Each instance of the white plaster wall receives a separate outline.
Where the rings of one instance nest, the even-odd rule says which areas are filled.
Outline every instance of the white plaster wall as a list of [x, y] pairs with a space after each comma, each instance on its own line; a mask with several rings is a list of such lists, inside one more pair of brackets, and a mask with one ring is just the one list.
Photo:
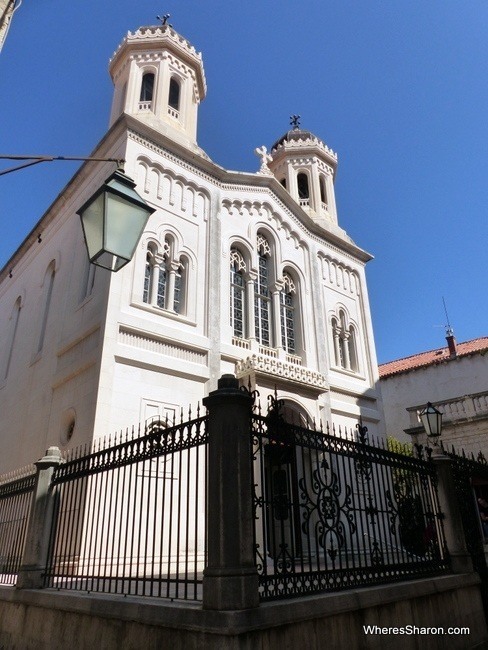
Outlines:
[[409, 415], [406, 408], [425, 404], [429, 401], [433, 402], [450, 399], [487, 390], [488, 382], [488, 356], [477, 355], [461, 357], [432, 366], [421, 368], [411, 372], [394, 375], [380, 380], [383, 399], [387, 433], [406, 440], [410, 440], [410, 436], [403, 435], [403, 430], [412, 426]]
[[[24, 465], [42, 456], [48, 446], [61, 444], [63, 413], [72, 408], [76, 417], [76, 424], [71, 444], [83, 443], [90, 437], [99, 361], [100, 328], [103, 317], [106, 288], [102, 277], [96, 276], [91, 295], [83, 299], [83, 288], [87, 261], [79, 219], [74, 213], [74, 202], [69, 201], [48, 226], [42, 226], [41, 244], [35, 239], [12, 269], [12, 279], [5, 272], [0, 285], [0, 329], [5, 332], [8, 328], [12, 308], [18, 296], [22, 296], [22, 305], [7, 378], [0, 384], [0, 446], [0, 472]], [[37, 352], [45, 298], [45, 271], [54, 259], [55, 274], [42, 351]], [[8, 341], [2, 337], [0, 354], [5, 358]]]

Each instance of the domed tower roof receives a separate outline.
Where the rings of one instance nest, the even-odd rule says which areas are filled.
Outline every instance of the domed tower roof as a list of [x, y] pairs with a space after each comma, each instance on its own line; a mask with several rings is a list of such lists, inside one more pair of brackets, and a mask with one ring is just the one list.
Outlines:
[[286, 142], [303, 141], [312, 140], [316, 140], [322, 142], [313, 133], [307, 130], [300, 129], [298, 126], [288, 131], [272, 145], [271, 150], [279, 149], [277, 148]]
[[308, 214], [318, 223], [323, 225], [333, 223], [337, 224], [337, 218], [333, 185], [337, 167], [337, 154], [331, 149], [318, 137], [310, 131], [300, 127], [299, 116], [293, 115], [291, 119], [292, 128], [288, 131], [273, 144], [270, 153], [271, 160], [268, 164], [270, 170], [291, 195]]
[[295, 115], [291, 117], [291, 123], [294, 127], [288, 131], [271, 146], [271, 153], [273, 159], [282, 157], [280, 155], [291, 149], [298, 149], [302, 150], [316, 147], [320, 156], [327, 160], [327, 163], [335, 169], [337, 165], [337, 154], [331, 149], [317, 136], [310, 131], [301, 128], [299, 121], [300, 116]]

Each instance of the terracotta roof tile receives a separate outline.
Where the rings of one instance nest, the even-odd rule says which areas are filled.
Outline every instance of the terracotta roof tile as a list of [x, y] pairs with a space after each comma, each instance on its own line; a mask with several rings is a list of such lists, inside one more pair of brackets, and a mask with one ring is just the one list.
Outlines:
[[[428, 351], [379, 365], [379, 373], [380, 379], [386, 378], [392, 375], [408, 372], [419, 368], [437, 364], [451, 360], [448, 347], [445, 347]], [[457, 358], [484, 351], [488, 351], [488, 337], [482, 337], [476, 339], [456, 344], [456, 358]]]

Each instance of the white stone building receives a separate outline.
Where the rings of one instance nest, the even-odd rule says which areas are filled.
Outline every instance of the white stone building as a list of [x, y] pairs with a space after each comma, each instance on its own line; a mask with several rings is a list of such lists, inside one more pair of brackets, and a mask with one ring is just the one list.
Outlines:
[[488, 336], [458, 344], [450, 331], [446, 337], [448, 346], [379, 365], [381, 387], [387, 433], [404, 442], [418, 441], [425, 445], [426, 437], [418, 415], [429, 400], [443, 413], [442, 441], [447, 445], [477, 455], [481, 450], [488, 457]]
[[168, 25], [142, 28], [127, 35], [111, 59], [110, 68], [115, 90], [109, 130], [91, 155], [125, 159], [125, 173], [135, 179], [139, 193], [154, 209], [131, 263], [115, 274], [88, 264], [80, 221], [75, 213], [114, 170], [113, 162], [84, 163], [0, 273], [0, 411], [0, 471], [10, 470], [41, 456], [49, 445], [75, 446], [157, 416], [171, 418], [209, 394], [223, 373], [236, 373], [243, 383], [259, 390], [263, 404], [274, 390], [299, 417], [332, 422], [337, 426], [354, 428], [360, 416], [372, 433], [383, 434], [382, 411], [364, 265], [372, 256], [357, 246], [339, 225], [333, 188], [338, 158], [318, 137], [295, 126], [276, 142], [269, 153], [260, 148], [261, 166], [257, 173], [229, 172], [212, 161], [196, 143], [198, 108], [207, 91], [201, 55]]

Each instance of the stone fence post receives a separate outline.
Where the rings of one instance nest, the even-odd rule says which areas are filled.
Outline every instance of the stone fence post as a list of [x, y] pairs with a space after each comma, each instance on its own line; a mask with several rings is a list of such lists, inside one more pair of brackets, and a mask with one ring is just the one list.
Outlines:
[[434, 447], [432, 454], [432, 460], [436, 468], [438, 479], [438, 493], [441, 511], [445, 517], [443, 521], [446, 541], [450, 556], [453, 573], [469, 573], [473, 571], [472, 560], [466, 546], [464, 529], [453, 477], [452, 460], [438, 447]]
[[50, 532], [54, 510], [54, 499], [49, 490], [53, 471], [62, 461], [60, 450], [56, 447], [50, 447], [46, 452], [45, 456], [35, 463], [37, 470], [37, 477], [36, 486], [34, 491], [30, 517], [27, 531], [25, 548], [16, 586], [20, 589], [29, 588], [33, 589], [42, 587], [42, 575], [45, 570], [48, 557]]
[[241, 610], [259, 606], [258, 587], [258, 577], [254, 559], [254, 547], [253, 474], [251, 452], [251, 429], [252, 397], [240, 389], [237, 379], [232, 375], [223, 375], [218, 382], [218, 388], [202, 401], [207, 408], [209, 432], [207, 530], [208, 563], [204, 571], [203, 584], [203, 608], [214, 610]]

